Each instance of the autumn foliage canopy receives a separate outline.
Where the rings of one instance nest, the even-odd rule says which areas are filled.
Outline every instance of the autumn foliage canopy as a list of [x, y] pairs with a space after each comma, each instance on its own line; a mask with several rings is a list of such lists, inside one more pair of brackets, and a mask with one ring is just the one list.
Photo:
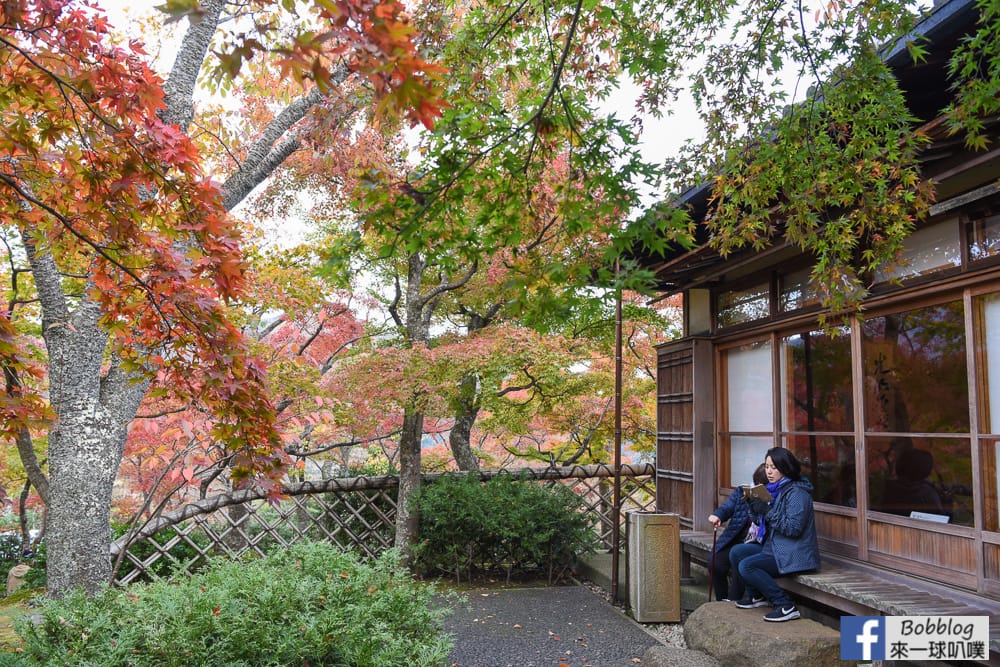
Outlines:
[[[233, 476], [239, 481], [257, 470], [276, 478], [285, 464], [262, 364], [225, 314], [225, 303], [239, 299], [245, 288], [245, 272], [238, 233], [189, 136], [160, 118], [164, 105], [163, 81], [150, 69], [142, 43], [113, 46], [106, 18], [91, 4], [58, 0], [16, 0], [0, 4], [0, 226], [8, 244], [22, 245], [28, 255], [46, 256], [57, 264], [69, 299], [87, 294], [100, 308], [101, 327], [113, 343], [111, 348], [135, 380], [156, 378], [156, 391], [182, 403], [195, 397], [215, 416], [212, 437], [235, 453]], [[329, 20], [330, 32], [318, 34], [304, 30], [269, 50], [283, 54], [282, 66], [299, 78], [324, 83], [330, 58], [348, 51], [352, 68], [368, 77], [387, 112], [404, 110], [411, 121], [430, 126], [441, 108], [433, 81], [442, 71], [418, 58], [401, 6], [395, 2], [320, 3], [319, 14]], [[7, 397], [0, 409], [0, 435], [13, 438], [19, 430], [40, 427], [52, 417], [44, 395], [42, 356], [37, 339], [36, 289], [14, 273], [15, 294], [0, 315], [0, 362], [6, 371]], [[219, 54], [224, 68], [235, 74], [244, 59], [262, 49], [268, 26], [260, 26], [259, 34]], [[74, 327], [67, 307], [64, 319], [46, 314], [44, 328]], [[196, 4], [168, 4], [174, 16], [197, 12]]]

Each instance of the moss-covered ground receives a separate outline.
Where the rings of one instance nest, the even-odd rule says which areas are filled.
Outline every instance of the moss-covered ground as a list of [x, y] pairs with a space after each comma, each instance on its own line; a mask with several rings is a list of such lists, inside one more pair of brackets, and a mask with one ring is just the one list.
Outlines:
[[15, 650], [18, 644], [19, 640], [14, 630], [14, 621], [29, 612], [31, 599], [44, 594], [44, 589], [36, 589], [34, 590], [21, 590], [9, 596], [0, 599], [0, 651], [7, 652]]

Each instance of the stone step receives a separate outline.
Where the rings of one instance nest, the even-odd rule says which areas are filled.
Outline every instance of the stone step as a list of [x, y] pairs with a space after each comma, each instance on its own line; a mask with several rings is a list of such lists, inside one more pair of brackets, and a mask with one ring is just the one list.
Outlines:
[[787, 622], [778, 623], [763, 621], [763, 614], [770, 610], [766, 608], [743, 610], [724, 602], [708, 602], [692, 612], [684, 624], [685, 641], [688, 649], [706, 654], [724, 665], [744, 665], [748, 667], [842, 667], [856, 663], [840, 660], [840, 635], [838, 631], [812, 620], [803, 618]]

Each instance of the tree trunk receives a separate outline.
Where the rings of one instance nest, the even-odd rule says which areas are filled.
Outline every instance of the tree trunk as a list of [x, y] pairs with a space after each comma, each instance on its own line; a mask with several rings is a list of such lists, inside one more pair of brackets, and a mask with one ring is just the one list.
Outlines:
[[462, 378], [459, 394], [459, 398], [455, 407], [455, 415], [454, 424], [449, 434], [449, 444], [460, 471], [479, 471], [479, 464], [478, 459], [472, 451], [471, 444], [471, 431], [479, 411], [477, 399], [478, 378], [473, 374], [468, 374]]
[[[402, 432], [399, 440], [400, 480], [394, 545], [401, 550], [407, 565], [411, 564], [411, 547], [419, 532], [419, 515], [415, 507], [410, 507], [410, 498], [419, 490], [421, 481], [421, 444], [423, 433], [423, 412], [417, 406], [421, 396], [414, 394], [414, 405], [405, 409]], [[394, 320], [404, 329], [407, 342], [411, 347], [427, 346], [430, 337], [431, 319], [443, 295], [464, 286], [478, 270], [475, 264], [461, 277], [455, 280], [449, 280], [442, 276], [441, 281], [425, 292], [422, 291], [428, 263], [422, 254], [415, 252], [408, 256], [405, 292], [405, 313], [401, 316], [396, 307], [402, 294], [397, 294], [397, 301], [389, 308]]]
[[[480, 463], [471, 448], [471, 432], [479, 411], [479, 394], [480, 388], [479, 379], [473, 372], [464, 376], [461, 382], [458, 400], [455, 406], [454, 425], [449, 435], [449, 442], [452, 453], [461, 471], [477, 471]], [[468, 316], [467, 329], [470, 334], [483, 329], [490, 325], [503, 303], [496, 303], [484, 313], [466, 312]]]
[[149, 384], [123, 372], [116, 356], [105, 352], [109, 337], [99, 328], [100, 305], [86, 297], [72, 311], [62, 286], [62, 276], [51, 253], [37, 250], [30, 233], [24, 232], [22, 238], [35, 281], [42, 310], [42, 332], [48, 353], [49, 397], [55, 416], [49, 435], [49, 503], [47, 534], [47, 587], [50, 595], [60, 596], [72, 588], [81, 588], [90, 593], [109, 583], [112, 567], [110, 557], [110, 518], [112, 489], [124, 448], [128, 426]]
[[419, 530], [419, 513], [411, 500], [420, 487], [421, 479], [421, 443], [423, 432], [423, 412], [407, 410], [404, 416], [402, 431], [399, 442], [400, 472], [397, 505], [396, 530], [393, 546], [401, 550], [405, 565], [412, 565], [412, 546]]
[[[112, 563], [110, 556], [112, 491], [127, 436], [127, 428], [148, 386], [148, 382], [133, 382], [118, 370], [114, 362], [104, 377], [100, 375], [100, 360], [107, 340], [94, 321], [92, 326], [77, 325], [68, 349], [81, 350], [70, 355], [55, 354], [51, 362], [53, 403], [57, 416], [49, 435], [50, 502], [47, 525], [47, 593], [56, 598], [77, 587], [92, 594], [110, 582]], [[49, 344], [50, 351], [64, 349], [62, 343]], [[57, 392], [54, 378], [65, 378]]]
[[74, 420], [78, 423], [67, 423], [64, 419], [50, 434], [50, 494], [51, 502], [47, 535], [47, 587], [50, 595], [59, 596], [75, 588], [81, 588], [91, 595], [110, 581], [112, 564], [109, 554], [111, 539], [110, 516], [112, 490], [120, 457], [120, 444], [124, 445], [125, 431], [120, 426], [116, 428], [104, 417], [96, 416], [92, 419]]
[[247, 537], [246, 536], [249, 530], [249, 526], [247, 520], [249, 513], [246, 503], [231, 504], [227, 509], [227, 513], [231, 526], [230, 532], [225, 535], [224, 544], [236, 554], [241, 554], [248, 545]]
[[[415, 407], [409, 407], [405, 409], [398, 449], [400, 462], [400, 481], [398, 491], [394, 546], [401, 550], [404, 562], [409, 567], [412, 563], [412, 545], [419, 532], [419, 513], [410, 501], [421, 486], [421, 445], [423, 433], [423, 412]], [[408, 344], [413, 347], [426, 345], [429, 338], [430, 313], [433, 309], [433, 302], [429, 302], [421, 293], [426, 263], [420, 253], [412, 253], [408, 259], [405, 313], [405, 330]]]

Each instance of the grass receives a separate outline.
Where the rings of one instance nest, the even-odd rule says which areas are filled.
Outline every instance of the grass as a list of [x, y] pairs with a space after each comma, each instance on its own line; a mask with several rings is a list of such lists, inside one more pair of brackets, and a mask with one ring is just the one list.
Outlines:
[[9, 596], [0, 599], [0, 652], [13, 652], [20, 640], [14, 630], [14, 624], [15, 620], [27, 613], [30, 608], [29, 601], [37, 596], [44, 595], [44, 588], [24, 589], [17, 591]]

